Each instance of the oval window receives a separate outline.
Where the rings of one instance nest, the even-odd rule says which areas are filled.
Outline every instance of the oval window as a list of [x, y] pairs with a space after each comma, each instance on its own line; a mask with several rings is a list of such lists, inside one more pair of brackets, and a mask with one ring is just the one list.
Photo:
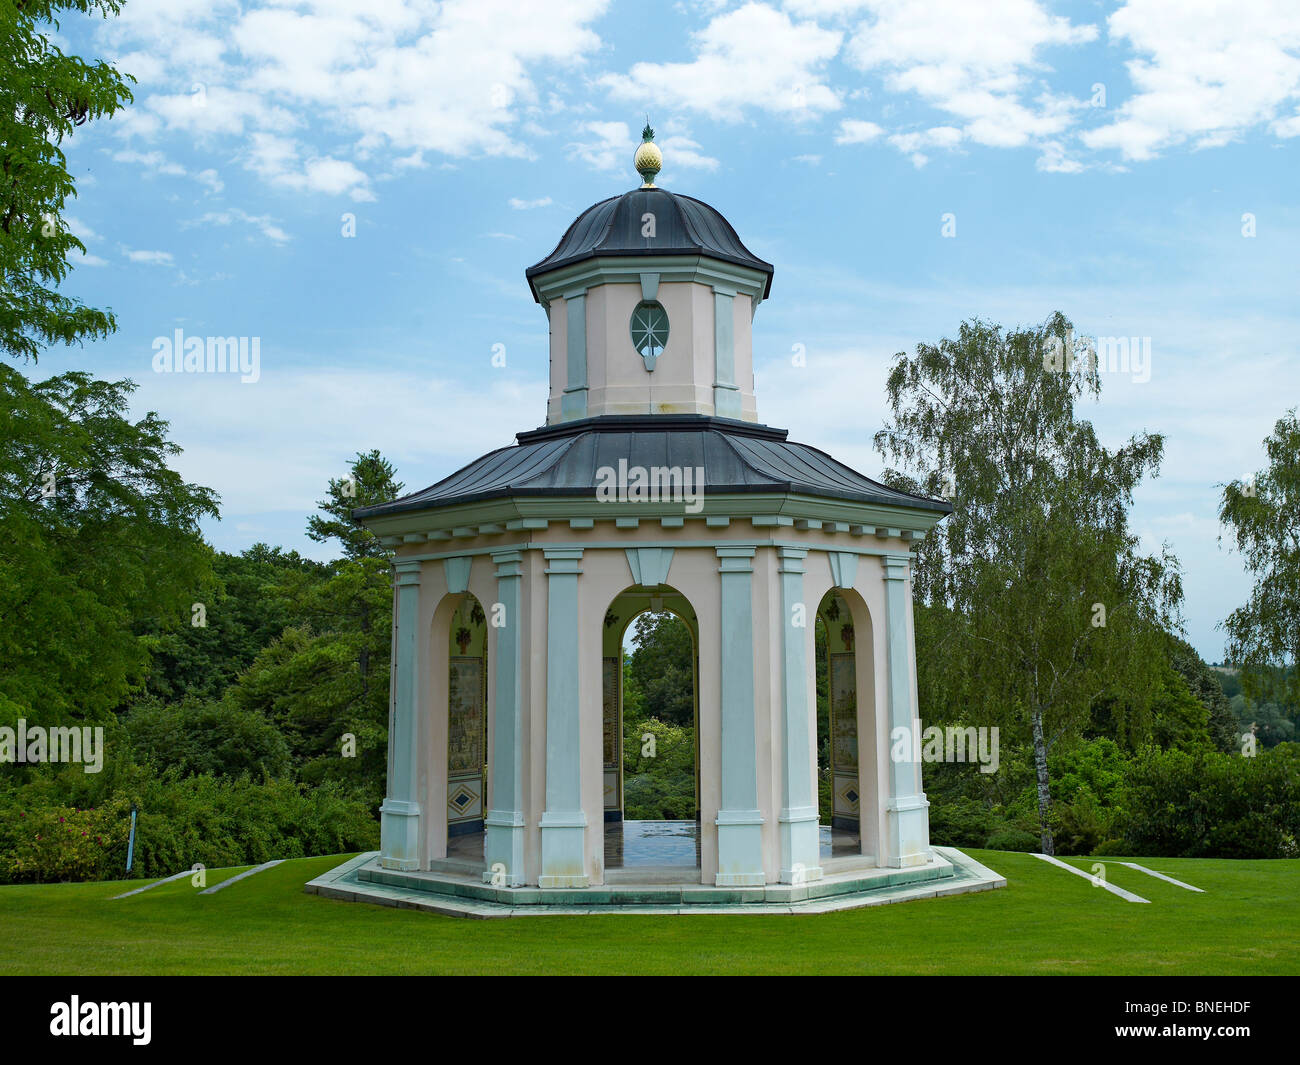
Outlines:
[[658, 301], [646, 301], [639, 304], [633, 312], [630, 324], [631, 337], [635, 348], [645, 361], [648, 369], [652, 369], [654, 360], [662, 353], [668, 337], [669, 327], [667, 313]]

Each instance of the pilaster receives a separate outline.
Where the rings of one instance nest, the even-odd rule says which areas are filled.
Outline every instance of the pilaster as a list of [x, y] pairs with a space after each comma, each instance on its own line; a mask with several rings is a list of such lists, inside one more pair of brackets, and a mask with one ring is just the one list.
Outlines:
[[494, 697], [492, 707], [492, 741], [489, 772], [489, 807], [485, 820], [485, 881], [512, 887], [524, 885], [524, 845], [522, 717], [522, 628], [521, 599], [523, 552], [515, 548], [491, 552], [497, 575], [497, 601], [489, 611], [489, 622], [496, 630], [496, 643], [494, 657]]
[[547, 668], [545, 809], [541, 821], [542, 868], [539, 883], [544, 888], [588, 887], [585, 858], [585, 836], [587, 819], [582, 806], [580, 744], [580, 684], [578, 592], [582, 548], [545, 548], [543, 552], [547, 565]]
[[753, 547], [718, 547], [721, 609], [721, 654], [720, 669], [722, 750], [720, 755], [721, 801], [717, 818], [718, 856], [717, 886], [757, 886], [767, 882], [763, 871], [761, 830], [764, 820], [758, 807], [752, 600]]
[[888, 861], [889, 866], [902, 867], [923, 864], [930, 859], [928, 829], [928, 801], [921, 789], [921, 775], [918, 754], [920, 744], [915, 732], [918, 727], [909, 635], [909, 555], [886, 555], [883, 560], [886, 601], [888, 676], [887, 700], [890, 731], [889, 790], [885, 803]]
[[418, 708], [421, 687], [418, 632], [419, 620], [420, 562], [399, 560], [394, 567], [396, 594], [395, 623], [396, 627], [394, 672], [395, 676], [392, 728], [390, 732], [390, 768], [386, 796], [381, 806], [381, 842], [380, 865], [397, 871], [418, 869], [421, 810], [417, 792], [419, 775]]
[[783, 883], [796, 884], [821, 879], [819, 825], [812, 748], [813, 727], [808, 697], [807, 631], [815, 612], [809, 610], [803, 596], [806, 549], [778, 548], [782, 616], [782, 756], [781, 760], [782, 796], [779, 818], [780, 836], [780, 878]]

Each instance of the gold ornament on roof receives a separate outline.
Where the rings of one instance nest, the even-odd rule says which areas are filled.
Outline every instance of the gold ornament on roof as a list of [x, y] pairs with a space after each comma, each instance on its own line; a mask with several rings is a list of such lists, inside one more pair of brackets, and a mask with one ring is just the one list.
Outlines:
[[663, 159], [661, 149], [653, 142], [654, 132], [648, 122], [642, 132], [642, 143], [638, 147], [634, 156], [634, 166], [643, 179], [642, 188], [653, 188], [655, 176], [661, 171]]

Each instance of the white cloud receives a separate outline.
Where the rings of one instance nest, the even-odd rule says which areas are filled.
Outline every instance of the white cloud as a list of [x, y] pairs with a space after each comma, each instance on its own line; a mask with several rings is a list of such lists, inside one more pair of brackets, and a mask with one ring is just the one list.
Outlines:
[[[226, 521], [275, 512], [310, 514], [328, 478], [337, 476], [355, 451], [377, 445], [397, 465], [409, 491], [426, 486], [479, 455], [510, 443], [515, 427], [532, 424], [544, 407], [545, 379], [498, 379], [488, 386], [371, 366], [363, 370], [310, 368], [281, 362], [285, 354], [271, 338], [261, 338], [261, 378], [254, 384], [242, 384], [237, 376], [213, 374], [157, 374], [148, 371], [149, 349], [142, 349], [133, 409], [169, 411], [172, 438], [184, 448], [175, 465], [185, 478], [217, 490]], [[455, 431], [448, 435], [427, 433], [429, 410], [454, 412]], [[343, 440], [328, 414], [332, 413], [355, 427]]]
[[218, 135], [242, 135], [247, 128], [285, 132], [301, 123], [288, 108], [268, 103], [268, 96], [245, 90], [233, 90], [223, 86], [196, 83], [186, 91], [172, 94], [155, 94], [146, 99], [145, 106], [159, 117], [167, 129], [188, 132], [202, 138]]
[[1135, 93], [1121, 105], [1114, 120], [1081, 136], [1090, 148], [1118, 150], [1126, 160], [1148, 160], [1164, 149], [1191, 141], [1196, 148], [1215, 147], [1231, 142], [1252, 128], [1266, 123], [1277, 137], [1300, 135], [1300, 115], [1294, 114], [1300, 95], [1300, 8], [1291, 0], [1253, 0], [1249, 3], [1219, 6], [1164, 0], [1129, 0], [1107, 19], [1111, 43], [1127, 43], [1140, 55], [1126, 64]]
[[794, 117], [811, 117], [840, 108], [839, 95], [827, 85], [824, 67], [839, 51], [842, 35], [838, 30], [827, 30], [810, 21], [793, 22], [788, 15], [760, 3], [751, 2], [738, 9], [713, 18], [703, 30], [692, 36], [697, 58], [689, 62], [637, 62], [626, 75], [608, 74], [598, 80], [618, 99], [701, 112], [736, 121], [748, 107]]
[[874, 122], [856, 119], [846, 119], [841, 122], [838, 133], [835, 137], [835, 143], [843, 145], [867, 143], [877, 139], [884, 133], [883, 128]]
[[[871, 0], [862, 4], [836, 4], [837, 9], [867, 8], [870, 17], [856, 27], [845, 53], [850, 63], [862, 71], [879, 73], [890, 92], [913, 95], [954, 119], [960, 132], [949, 146], [965, 140], [992, 147], [1017, 147], [1061, 135], [1071, 126], [1079, 102], [1046, 92], [1041, 88], [1041, 75], [1048, 70], [1042, 55], [1048, 48], [1078, 45], [1096, 39], [1096, 26], [1072, 24], [1067, 18], [1050, 14], [1038, 0], [989, 0], [975, 5], [964, 0], [933, 0], [923, 4], [907, 0]], [[903, 145], [915, 142], [915, 136], [903, 133]], [[920, 154], [913, 149], [896, 145], [915, 157]]]
[[[512, 155], [523, 151], [510, 132], [539, 97], [535, 71], [551, 66], [574, 68], [601, 44], [588, 25], [604, 11], [608, 0], [573, 0], [564, 4], [519, 4], [506, 0], [451, 0], [435, 6], [419, 0], [370, 0], [362, 7], [349, 0], [268, 0], [242, 6], [233, 0], [135, 0], [103, 31], [123, 57], [157, 56], [166, 64], [142, 64], [148, 88], [117, 131], [150, 140], [165, 132], [185, 133], [201, 140], [238, 138], [253, 168], [274, 184], [303, 191], [372, 199], [363, 167], [367, 159], [383, 153], [375, 172], [383, 174], [405, 165], [422, 165], [421, 153]], [[268, 155], [265, 138], [284, 138], [291, 133], [304, 144], [293, 144], [292, 157]], [[318, 142], [324, 130], [330, 146]]]
[[100, 235], [87, 224], [78, 217], [65, 214], [60, 217], [63, 227], [86, 246], [88, 250], [78, 258], [73, 260], [73, 264], [95, 267], [107, 265], [107, 261], [101, 257], [89, 251], [89, 246], [91, 242], [100, 240]]
[[928, 163], [928, 158], [921, 149], [928, 148], [940, 148], [951, 149], [957, 146], [963, 138], [963, 132], [954, 126], [937, 126], [926, 130], [893, 134], [888, 139], [890, 144], [904, 154], [908, 155], [914, 166], [920, 168]]
[[81, 219], [75, 216], [64, 214], [61, 219], [65, 228], [74, 236], [85, 243], [99, 239], [99, 234]]
[[1084, 164], [1079, 160], [1071, 156], [1064, 145], [1059, 141], [1054, 140], [1043, 143], [1040, 156], [1036, 163], [1037, 169], [1050, 173], [1078, 173], [1085, 169]]
[[238, 208], [231, 208], [226, 210], [206, 213], [190, 225], [203, 224], [221, 226], [230, 226], [240, 221], [255, 228], [264, 236], [275, 243], [280, 244], [288, 242], [291, 238], [289, 234], [275, 223], [269, 215], [254, 215]]
[[[622, 171], [633, 174], [632, 159], [641, 138], [634, 137], [627, 123], [619, 121], [594, 121], [582, 124], [580, 132], [585, 138], [567, 145], [570, 156], [581, 159], [595, 169], [603, 171]], [[715, 171], [719, 164], [718, 160], [702, 153], [699, 144], [684, 134], [671, 134], [655, 137], [664, 155], [664, 170], [670, 173], [675, 169]]]
[[112, 154], [113, 161], [128, 164], [135, 164], [141, 167], [146, 173], [173, 176], [184, 176], [186, 172], [184, 167], [179, 164], [167, 160], [160, 151], [141, 152], [132, 150], [120, 150]]
[[209, 168], [196, 173], [190, 173], [184, 166], [169, 159], [160, 151], [154, 150], [145, 152], [132, 149], [121, 149], [112, 153], [112, 161], [138, 167], [144, 175], [153, 176], [159, 175], [180, 177], [189, 176], [213, 193], [219, 193], [224, 189], [224, 185], [215, 169]]
[[549, 206], [553, 203], [552, 198], [548, 196], [530, 200], [526, 200], [512, 197], [508, 202], [511, 208], [517, 210], [529, 210]]
[[350, 161], [337, 159], [331, 156], [310, 156], [304, 160], [299, 158], [304, 148], [297, 141], [259, 132], [252, 135], [245, 166], [270, 184], [298, 191], [320, 192], [329, 195], [348, 194], [353, 200], [370, 200], [374, 198], [369, 188], [369, 177]]
[[195, 179], [208, 188], [212, 193], [219, 193], [224, 189], [224, 185], [215, 169], [208, 168], [193, 175]]
[[135, 250], [123, 247], [123, 253], [130, 262], [151, 265], [174, 266], [174, 260], [172, 253], [155, 250]]

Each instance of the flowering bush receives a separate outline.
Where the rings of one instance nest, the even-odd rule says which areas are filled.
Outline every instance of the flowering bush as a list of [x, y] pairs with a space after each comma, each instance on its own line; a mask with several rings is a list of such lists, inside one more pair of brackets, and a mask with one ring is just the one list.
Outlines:
[[0, 875], [8, 882], [43, 881], [72, 881], [114, 878], [123, 875], [129, 827], [129, 804], [119, 799], [93, 809], [58, 806], [11, 807], [0, 814]]

